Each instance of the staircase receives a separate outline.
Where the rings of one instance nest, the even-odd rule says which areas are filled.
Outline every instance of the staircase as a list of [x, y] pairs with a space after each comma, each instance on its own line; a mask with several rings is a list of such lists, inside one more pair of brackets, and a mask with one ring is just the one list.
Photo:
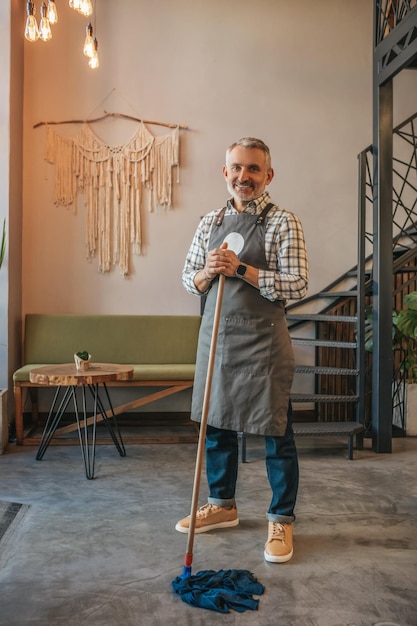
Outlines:
[[[366, 223], [372, 223], [372, 205], [372, 150], [370, 145], [359, 156], [358, 264], [319, 293], [305, 299], [300, 303], [290, 304], [287, 309], [287, 320], [297, 360], [296, 373], [291, 400], [295, 412], [294, 429], [296, 437], [338, 436], [347, 437], [348, 459], [352, 460], [355, 439], [357, 449], [362, 447], [364, 438], [371, 426], [371, 417], [367, 401], [372, 391], [372, 380], [369, 372], [372, 365], [371, 356], [364, 351], [365, 306], [372, 302], [372, 233], [366, 232]], [[394, 129], [393, 202], [393, 309], [400, 308], [405, 293], [417, 288], [417, 187], [415, 181], [417, 169], [417, 113]], [[404, 383], [404, 377], [398, 377], [394, 377], [394, 403], [398, 409], [399, 385]], [[242, 434], [242, 461], [246, 460], [246, 441]], [[309, 421], [299, 419], [304, 406]]]
[[[349, 450], [348, 457], [352, 459], [352, 439], [355, 434], [358, 447], [362, 445], [363, 436], [370, 427], [370, 416], [366, 414], [365, 399], [371, 392], [371, 379], [369, 372], [372, 358], [364, 352], [364, 307], [372, 301], [372, 234], [366, 231], [367, 215], [372, 214], [372, 150], [370, 146], [359, 155], [358, 264], [327, 289], [301, 304], [303, 309], [311, 305], [311, 300], [315, 300], [315, 309], [319, 308], [320, 313], [292, 313], [294, 309], [299, 310], [299, 304], [288, 307], [287, 319], [294, 346], [312, 346], [316, 354], [313, 365], [297, 365], [296, 371], [298, 375], [307, 374], [315, 378], [314, 393], [294, 393], [291, 400], [295, 404], [305, 402], [313, 402], [315, 422], [294, 425], [295, 432], [328, 435], [330, 423], [335, 432], [347, 432], [349, 439]], [[405, 293], [416, 288], [417, 230], [417, 188], [415, 183], [417, 138], [417, 113], [394, 129], [393, 190], [393, 309], [400, 307]], [[300, 324], [306, 329], [313, 328], [313, 338], [299, 337]], [[394, 384], [404, 383], [404, 377], [395, 377]], [[343, 288], [349, 280], [353, 283], [347, 292]], [[318, 308], [317, 301], [324, 302]]]
[[[360, 366], [361, 358], [361, 344], [359, 340], [357, 311], [363, 311], [363, 307], [359, 303], [359, 293], [357, 289], [346, 292], [332, 289], [318, 294], [315, 299], [332, 302], [319, 313], [292, 313], [291, 308], [286, 316], [296, 356], [301, 346], [301, 353], [310, 358], [312, 363], [296, 364], [296, 381], [307, 379], [311, 390], [291, 393], [291, 400], [295, 411], [294, 430], [295, 436], [326, 436], [348, 437], [348, 459], [353, 460], [354, 439], [358, 448], [362, 447], [364, 430], [362, 406], [361, 400], [364, 396], [363, 383]], [[297, 405], [308, 405], [315, 421], [297, 421]], [[334, 311], [344, 307], [352, 310], [352, 314], [339, 313]]]

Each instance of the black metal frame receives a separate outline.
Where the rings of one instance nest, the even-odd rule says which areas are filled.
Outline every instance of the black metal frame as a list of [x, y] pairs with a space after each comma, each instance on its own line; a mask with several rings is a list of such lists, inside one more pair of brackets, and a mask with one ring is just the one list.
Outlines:
[[405, 68], [416, 67], [417, 43], [417, 25], [413, 18], [412, 12], [416, 10], [417, 6], [416, 0], [376, 0], [376, 10], [374, 36], [374, 62], [379, 84], [383, 84]]
[[391, 341], [387, 341], [386, 337], [391, 337], [392, 317], [392, 274], [393, 268], [392, 245], [393, 236], [392, 229], [393, 214], [392, 199], [393, 177], [393, 77], [403, 70], [416, 67], [417, 51], [417, 0], [375, 0], [374, 9], [373, 99], [373, 234], [374, 248], [373, 287], [374, 335], [373, 368], [372, 431], [373, 447], [376, 452], [392, 452], [392, 410], [391, 387], [393, 360]]
[[[87, 479], [93, 479], [95, 467], [96, 432], [98, 417], [101, 416], [112, 440], [121, 457], [126, 456], [126, 451], [115, 413], [111, 401], [106, 383], [104, 381], [101, 385], [107, 399], [111, 420], [109, 417], [99, 393], [99, 383], [81, 385], [57, 386], [54, 397], [43, 432], [42, 437], [36, 456], [37, 461], [42, 459], [65, 413], [69, 403], [73, 400], [81, 453], [84, 464]], [[87, 386], [93, 399], [94, 406], [91, 427], [87, 414], [86, 391]], [[77, 387], [81, 387], [81, 399], [82, 411], [79, 410], [76, 393]], [[79, 418], [82, 413], [82, 419]]]

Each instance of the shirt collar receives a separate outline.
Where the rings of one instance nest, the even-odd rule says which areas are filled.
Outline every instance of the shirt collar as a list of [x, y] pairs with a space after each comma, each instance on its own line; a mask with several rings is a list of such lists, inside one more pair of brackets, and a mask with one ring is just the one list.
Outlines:
[[[260, 214], [262, 211], [271, 201], [268, 191], [264, 191], [262, 195], [247, 204], [243, 212], [251, 214]], [[227, 201], [227, 205], [228, 209], [236, 210], [233, 203], [233, 198], [229, 198]]]

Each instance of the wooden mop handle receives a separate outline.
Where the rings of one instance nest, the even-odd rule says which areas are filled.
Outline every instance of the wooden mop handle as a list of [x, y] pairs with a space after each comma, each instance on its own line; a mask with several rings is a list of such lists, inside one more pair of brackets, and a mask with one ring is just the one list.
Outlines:
[[198, 504], [201, 474], [204, 451], [211, 391], [217, 343], [225, 281], [225, 276], [221, 274], [219, 280], [215, 311], [213, 325], [205, 389], [197, 452], [192, 499], [189, 531], [186, 552], [186, 560], [190, 561], [186, 565], [191, 566], [194, 539], [196, 522], [196, 515]]

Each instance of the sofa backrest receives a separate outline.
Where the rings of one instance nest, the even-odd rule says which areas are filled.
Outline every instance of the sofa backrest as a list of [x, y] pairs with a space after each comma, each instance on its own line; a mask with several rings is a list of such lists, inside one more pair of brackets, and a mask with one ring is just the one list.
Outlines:
[[65, 314], [60, 315], [38, 314], [27, 314], [25, 318], [24, 341], [24, 364], [47, 364], [73, 362], [73, 353], [80, 351], [88, 351], [92, 356], [92, 361], [126, 364], [160, 364], [195, 363], [200, 320], [200, 316], [96, 315], [87, 315]]

